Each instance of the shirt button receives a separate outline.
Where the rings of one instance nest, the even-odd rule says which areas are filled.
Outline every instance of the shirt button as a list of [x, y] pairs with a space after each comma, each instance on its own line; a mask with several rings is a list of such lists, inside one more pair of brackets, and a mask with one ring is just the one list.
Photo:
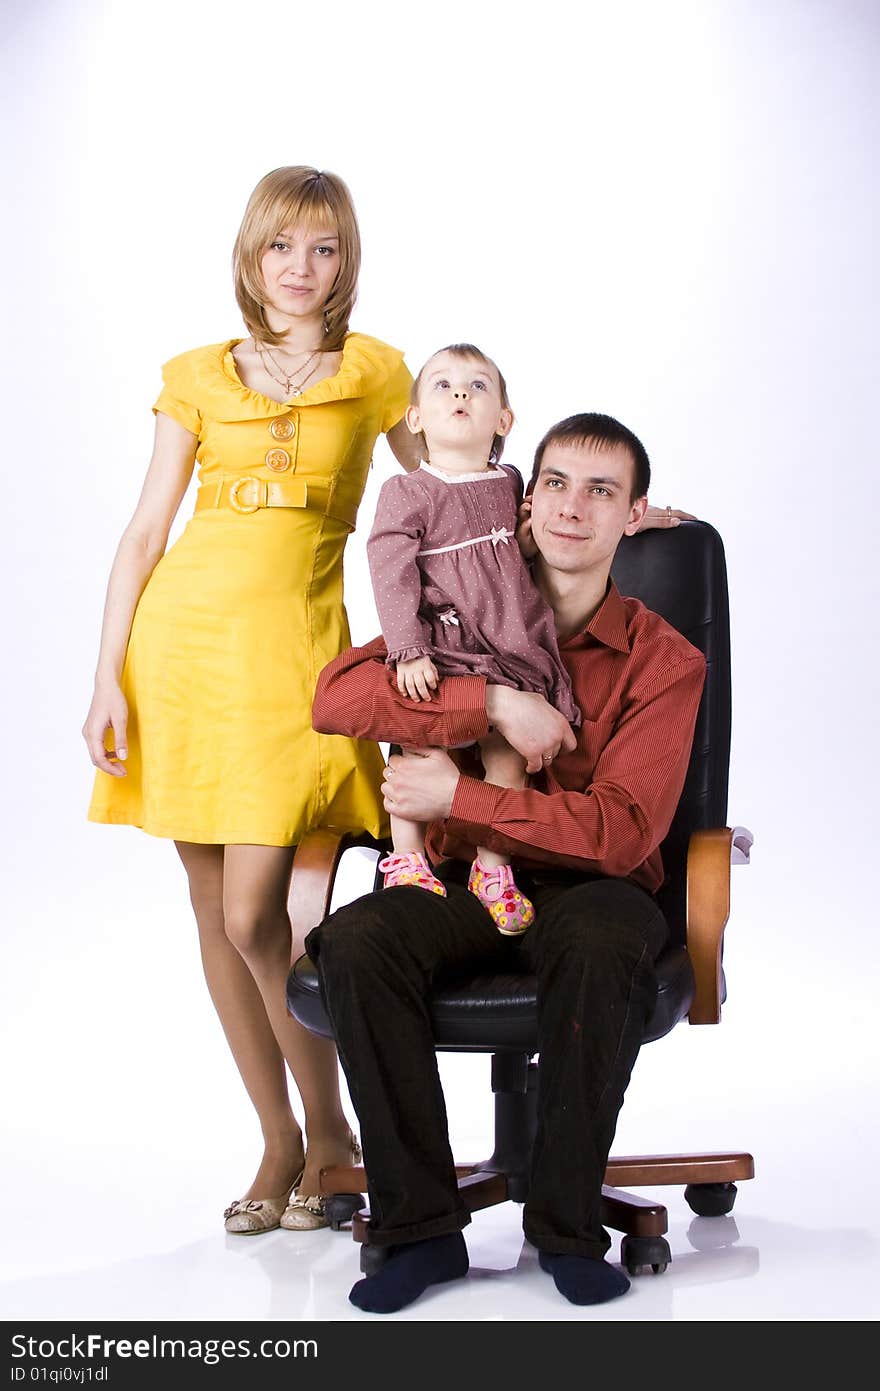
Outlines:
[[274, 472], [278, 473], [286, 471], [290, 467], [291, 461], [290, 455], [286, 450], [279, 448], [267, 450], [265, 457], [265, 465]]
[[295, 422], [289, 417], [273, 419], [269, 426], [270, 432], [274, 439], [281, 441], [288, 441], [294, 436], [296, 428]]

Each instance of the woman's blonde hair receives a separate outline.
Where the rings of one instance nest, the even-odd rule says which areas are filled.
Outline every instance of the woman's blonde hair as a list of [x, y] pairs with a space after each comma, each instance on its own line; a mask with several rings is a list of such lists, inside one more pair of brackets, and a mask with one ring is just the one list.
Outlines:
[[335, 174], [305, 166], [285, 166], [272, 171], [259, 182], [250, 197], [233, 249], [234, 292], [245, 323], [252, 336], [269, 345], [281, 343], [283, 335], [270, 330], [264, 314], [265, 288], [260, 267], [263, 254], [282, 230], [295, 228], [328, 232], [334, 230], [339, 239], [339, 271], [324, 309], [325, 336], [321, 347], [328, 352], [342, 348], [357, 291], [361, 252], [359, 231], [352, 199], [346, 184]]

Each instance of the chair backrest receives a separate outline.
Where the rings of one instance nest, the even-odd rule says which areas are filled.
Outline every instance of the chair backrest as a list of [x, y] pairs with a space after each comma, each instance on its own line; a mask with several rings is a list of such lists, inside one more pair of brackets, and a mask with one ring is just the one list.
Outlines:
[[673, 823], [661, 849], [667, 878], [658, 896], [675, 941], [685, 942], [686, 866], [689, 837], [694, 830], [724, 827], [726, 823], [731, 724], [730, 644], [727, 575], [723, 544], [717, 532], [706, 522], [692, 521], [671, 529], [651, 529], [621, 540], [611, 572], [621, 594], [636, 597], [663, 617], [706, 655], [707, 673], [686, 780]]

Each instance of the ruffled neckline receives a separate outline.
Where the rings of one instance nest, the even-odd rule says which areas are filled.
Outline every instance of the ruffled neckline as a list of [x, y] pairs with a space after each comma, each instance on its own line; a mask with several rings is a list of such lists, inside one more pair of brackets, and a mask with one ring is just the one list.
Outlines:
[[403, 355], [398, 350], [365, 335], [349, 332], [344, 342], [338, 371], [311, 387], [298, 396], [281, 403], [246, 386], [239, 377], [232, 349], [245, 339], [234, 338], [220, 344], [204, 363], [206, 386], [221, 390], [225, 399], [221, 419], [239, 419], [287, 414], [293, 409], [339, 400], [361, 397], [382, 387]]
[[423, 460], [419, 466], [419, 471], [426, 473], [443, 483], [453, 485], [458, 483], [491, 481], [501, 478], [506, 480], [507, 476], [503, 469], [494, 465], [484, 470], [458, 474], [444, 473]]

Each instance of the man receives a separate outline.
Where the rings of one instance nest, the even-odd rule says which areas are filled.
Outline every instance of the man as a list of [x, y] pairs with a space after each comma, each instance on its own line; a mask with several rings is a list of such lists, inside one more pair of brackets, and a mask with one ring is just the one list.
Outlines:
[[[448, 890], [446, 898], [409, 885], [373, 893], [339, 910], [308, 935], [306, 949], [316, 962], [361, 1131], [370, 1195], [371, 1240], [390, 1249], [384, 1265], [354, 1286], [349, 1297], [361, 1309], [390, 1313], [412, 1302], [430, 1285], [463, 1276], [469, 1267], [462, 1229], [470, 1220], [458, 1193], [426, 1000], [436, 978], [514, 963], [537, 974], [540, 1061], [537, 1133], [522, 1226], [561, 1293], [575, 1304], [600, 1303], [625, 1292], [630, 1282], [603, 1258], [611, 1243], [600, 1222], [601, 1185], [620, 1107], [657, 989], [653, 966], [669, 932], [653, 896], [664, 879], [658, 848], [669, 828], [685, 777], [705, 671], [704, 657], [679, 634], [637, 600], [622, 598], [609, 576], [619, 538], [637, 531], [646, 510], [650, 469], [645, 449], [633, 433], [607, 415], [577, 415], [551, 428], [539, 446], [522, 520], [535, 552], [533, 577], [554, 611], [561, 653], [584, 718], [578, 734], [541, 697], [469, 677], [447, 678], [429, 701], [411, 701], [397, 691], [381, 639], [343, 654], [320, 675], [313, 711], [315, 729], [420, 746], [421, 753], [390, 758], [383, 787], [388, 812], [430, 824], [426, 848]], [[538, 915], [520, 938], [501, 937], [488, 913], [464, 885], [477, 843], [509, 855]], [[531, 784], [523, 790], [502, 789], [470, 775], [445, 750], [483, 738], [492, 726], [527, 758]]]

